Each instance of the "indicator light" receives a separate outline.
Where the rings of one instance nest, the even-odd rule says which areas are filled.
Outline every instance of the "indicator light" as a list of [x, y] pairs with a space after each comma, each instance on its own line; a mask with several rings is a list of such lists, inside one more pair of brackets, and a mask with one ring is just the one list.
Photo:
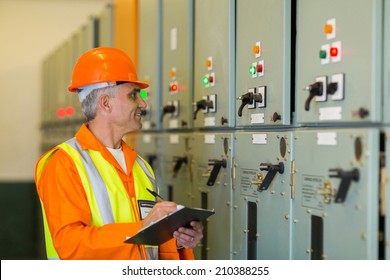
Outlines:
[[66, 113], [65, 109], [63, 108], [58, 108], [57, 111], [57, 116], [58, 118], [62, 118], [65, 117]]
[[209, 83], [209, 78], [207, 75], [202, 78], [202, 82], [206, 87]]
[[260, 53], [260, 46], [258, 45], [254, 45], [252, 49], [253, 53], [257, 55], [258, 54]]
[[172, 68], [172, 70], [170, 72], [170, 77], [173, 78], [176, 76], [176, 69]]
[[143, 89], [140, 91], [140, 95], [142, 99], [146, 99], [148, 97], [148, 93], [147, 90]]
[[320, 50], [319, 55], [319, 56], [321, 59], [325, 59], [327, 56], [327, 52], [324, 50]]
[[75, 110], [74, 109], [72, 106], [68, 106], [65, 110], [65, 114], [68, 116], [72, 116], [73, 115]]
[[262, 64], [258, 64], [256, 68], [257, 73], [262, 73], [263, 71], [263, 65]]
[[330, 50], [330, 56], [333, 57], [337, 57], [338, 53], [338, 49], [335, 47], [331, 47]]
[[208, 81], [211, 85], [214, 81], [214, 78], [211, 74], [208, 78]]
[[333, 25], [329, 24], [327, 24], [324, 26], [324, 30], [325, 34], [332, 34], [333, 30]]
[[205, 65], [208, 70], [212, 70], [213, 65], [213, 61], [212, 56], [209, 56], [206, 60]]
[[251, 67], [250, 65], [249, 72], [251, 75], [255, 75], [257, 71], [256, 68], [256, 66], [252, 65]]
[[175, 90], [176, 92], [178, 88], [177, 84], [172, 84], [171, 87], [171, 91], [175, 92]]

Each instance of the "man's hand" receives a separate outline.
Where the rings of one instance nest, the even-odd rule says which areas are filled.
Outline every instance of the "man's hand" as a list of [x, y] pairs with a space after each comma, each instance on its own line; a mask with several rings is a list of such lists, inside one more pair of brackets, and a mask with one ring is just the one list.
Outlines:
[[176, 231], [175, 231], [173, 235], [177, 240], [177, 246], [179, 247], [181, 246], [185, 248], [195, 248], [199, 243], [203, 237], [203, 227], [202, 223], [194, 221], [190, 222], [191, 228], [181, 227]]
[[152, 209], [146, 217], [142, 221], [142, 225], [143, 227], [147, 226], [151, 223], [167, 215], [173, 211], [177, 209], [177, 204], [174, 202], [166, 201], [162, 201], [164, 202], [160, 202], [156, 203]]

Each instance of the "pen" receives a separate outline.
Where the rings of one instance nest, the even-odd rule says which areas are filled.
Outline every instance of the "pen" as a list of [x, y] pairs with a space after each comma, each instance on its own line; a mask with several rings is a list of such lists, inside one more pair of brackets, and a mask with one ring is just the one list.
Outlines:
[[164, 200], [159, 194], [154, 191], [147, 188], [148, 192], [152, 194], [155, 198], [160, 198], [160, 201], [164, 201]]

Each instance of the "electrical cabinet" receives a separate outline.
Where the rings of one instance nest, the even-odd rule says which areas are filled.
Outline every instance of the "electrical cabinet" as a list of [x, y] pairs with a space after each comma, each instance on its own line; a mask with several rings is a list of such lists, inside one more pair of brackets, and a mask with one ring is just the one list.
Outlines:
[[164, 129], [179, 129], [192, 127], [192, 106], [193, 92], [192, 79], [193, 71], [192, 72], [193, 61], [193, 0], [163, 0], [162, 3], [162, 56], [162, 107], [159, 113], [160, 121]]
[[384, 1], [384, 45], [383, 50], [384, 54], [383, 77], [383, 120], [385, 124], [390, 124], [390, 67], [390, 1]]
[[234, 180], [233, 213], [233, 259], [289, 259], [291, 252], [291, 236], [293, 215], [292, 210], [292, 184], [291, 180], [293, 156], [293, 140], [291, 131], [269, 131], [263, 132], [256, 131], [252, 132], [235, 132]]
[[384, 128], [382, 141], [383, 145], [381, 151], [380, 178], [379, 199], [380, 203], [380, 207], [379, 211], [380, 215], [379, 225], [380, 231], [380, 235], [381, 239], [379, 240], [380, 244], [379, 249], [379, 253], [380, 259], [390, 260], [390, 181], [388, 177], [390, 173], [390, 127], [386, 126]]
[[234, 59], [235, 49], [235, 1], [229, 0], [216, 0], [212, 1], [204, 0], [197, 0], [195, 3], [195, 14], [194, 63], [194, 107], [192, 116], [194, 121], [194, 127], [211, 129], [231, 127], [235, 127], [235, 108], [234, 79], [235, 63]]
[[237, 1], [236, 36], [236, 117], [236, 127], [249, 127], [290, 125], [291, 108], [290, 104], [291, 96], [290, 84], [291, 78], [291, 51], [293, 47], [291, 41], [291, 0], [279, 0], [275, 1], [258, 0]]
[[161, 151], [160, 170], [163, 175], [162, 185], [162, 189], [166, 191], [166, 196], [164, 196], [164, 200], [174, 201], [179, 204], [184, 205], [191, 205], [192, 201], [191, 197], [193, 180], [192, 159], [192, 137], [190, 133], [164, 133], [161, 137]]
[[383, 1], [377, 0], [323, 0], [319, 1], [303, 0], [297, 0], [296, 91], [296, 118], [298, 124], [349, 123], [377, 123], [382, 120], [381, 97], [382, 37]]
[[378, 229], [379, 211], [378, 206], [379, 174], [380, 159], [379, 155], [380, 147], [380, 130], [376, 128], [355, 128], [353, 129], [343, 129], [303, 130], [295, 131], [295, 162], [296, 168], [294, 194], [293, 259], [378, 259]]
[[157, 47], [161, 44], [161, 0], [141, 0], [139, 3], [139, 33], [138, 77], [140, 80], [148, 83], [149, 87], [141, 91], [141, 96], [145, 99], [147, 106], [142, 122], [144, 131], [160, 129], [161, 127], [159, 119], [161, 100], [161, 48]]
[[193, 207], [197, 207], [215, 210], [215, 214], [203, 223], [204, 229], [203, 233], [204, 237], [201, 242], [200, 246], [194, 250], [197, 259], [231, 259], [232, 201], [232, 165], [233, 141], [231, 133], [193, 133], [193, 149], [198, 152], [193, 153], [194, 186], [193, 193]]

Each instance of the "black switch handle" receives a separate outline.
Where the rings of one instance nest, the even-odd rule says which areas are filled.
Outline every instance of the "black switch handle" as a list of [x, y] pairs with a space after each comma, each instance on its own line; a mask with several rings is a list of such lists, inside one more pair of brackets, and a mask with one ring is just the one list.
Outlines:
[[214, 107], [213, 101], [209, 100], [208, 100], [203, 99], [196, 102], [196, 109], [194, 113], [193, 119], [196, 120], [197, 114], [200, 111], [198, 110], [203, 110], [208, 108], [213, 109]]
[[244, 107], [248, 104], [254, 103], [253, 102], [253, 93], [251, 92], [249, 92], [236, 99], [243, 101], [242, 102], [238, 110], [238, 116], [241, 117], [242, 115], [242, 111]]
[[186, 164], [188, 163], [188, 160], [186, 156], [182, 156], [184, 157], [174, 157], [175, 164], [173, 170], [173, 177], [177, 177], [176, 176], [180, 169], [183, 163]]
[[207, 183], [208, 186], [213, 186], [221, 168], [221, 167], [226, 168], [227, 164], [226, 160], [224, 159], [220, 160], [209, 160], [209, 165], [212, 165], [213, 167], [208, 180]]
[[336, 195], [335, 202], [337, 203], [341, 203], [345, 201], [351, 182], [354, 181], [356, 182], [359, 181], [360, 175], [359, 171], [356, 167], [350, 171], [346, 171], [340, 168], [335, 168], [337, 169], [328, 169], [330, 170], [328, 171], [333, 173], [329, 175], [329, 177], [334, 178], [341, 178], [341, 180], [339, 188]]
[[279, 162], [279, 163], [275, 165], [268, 163], [261, 163], [260, 166], [260, 170], [263, 171], [268, 171], [261, 185], [259, 185], [258, 190], [259, 191], [263, 191], [268, 189], [276, 174], [278, 173], [283, 174], [284, 172], [284, 166], [283, 162]]
[[160, 122], [163, 122], [163, 118], [165, 114], [170, 113], [174, 113], [176, 109], [174, 105], [167, 105], [163, 107], [163, 112], [160, 119]]
[[310, 110], [310, 103], [312, 99], [316, 96], [321, 96], [323, 92], [323, 83], [321, 82], [317, 82], [313, 84], [306, 87], [306, 88], [304, 89], [309, 91], [309, 96], [306, 101], [305, 104], [305, 110], [308, 111]]

